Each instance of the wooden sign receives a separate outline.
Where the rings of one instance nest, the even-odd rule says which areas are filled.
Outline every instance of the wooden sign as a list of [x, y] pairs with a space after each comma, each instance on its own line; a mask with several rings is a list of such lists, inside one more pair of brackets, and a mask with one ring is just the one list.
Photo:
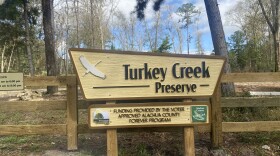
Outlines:
[[139, 127], [144, 127], [169, 126], [185, 126], [201, 124], [209, 124], [209, 111], [208, 104], [204, 103], [198, 104], [194, 104], [190, 103], [189, 105], [155, 105], [157, 104], [149, 105], [116, 105], [118, 104], [110, 105], [92, 105], [89, 109], [89, 127], [94, 129], [103, 128], [116, 128]]
[[70, 54], [74, 64], [81, 86], [83, 93], [85, 99], [98, 100], [102, 100], [139, 99], [166, 98], [173, 98], [208, 97], [212, 95], [219, 79], [221, 74], [225, 59], [221, 57], [209, 56], [197, 56], [169, 54], [162, 54], [139, 52], [118, 52], [94, 50], [76, 49], [70, 49]]
[[4, 91], [17, 90], [22, 90], [24, 86], [23, 83], [23, 73], [0, 73], [0, 91]]

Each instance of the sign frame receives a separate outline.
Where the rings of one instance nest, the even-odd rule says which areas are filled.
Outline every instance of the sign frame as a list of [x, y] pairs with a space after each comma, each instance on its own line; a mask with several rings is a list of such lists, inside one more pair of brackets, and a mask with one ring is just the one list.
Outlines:
[[[191, 58], [200, 59], [218, 59], [223, 60], [223, 63], [220, 71], [219, 72], [218, 78], [216, 81], [216, 85], [211, 95], [188, 95], [188, 94], [172, 96], [162, 96], [160, 93], [158, 96], [134, 97], [123, 97], [93, 98], [95, 99], [90, 98], [86, 98], [85, 92], [82, 86], [81, 89], [83, 98], [87, 101], [94, 101], [123, 100], [131, 100], [152, 99], [176, 99], [180, 98], [184, 99], [189, 98], [207, 98], [212, 97], [220, 81], [225, 64], [226, 58], [221, 56], [195, 55], [180, 54], [164, 53], [159, 53], [143, 52], [123, 51], [102, 50], [98, 49], [91, 49], [75, 48], [71, 48], [70, 50], [69, 48], [69, 53], [72, 60], [73, 62], [73, 57], [71, 53], [71, 51], [75, 51], [88, 53], [92, 52], [95, 53], [114, 54], [125, 55], [146, 56], [157, 56], [161, 57], [188, 58], [193, 59]], [[79, 83], [81, 84], [81, 80], [80, 76], [77, 75]], [[75, 65], [74, 69], [77, 74], [78, 72]]]

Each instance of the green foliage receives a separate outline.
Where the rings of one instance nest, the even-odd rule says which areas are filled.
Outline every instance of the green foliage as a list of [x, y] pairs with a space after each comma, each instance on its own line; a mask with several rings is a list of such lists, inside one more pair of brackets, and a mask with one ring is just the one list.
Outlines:
[[229, 52], [230, 64], [231, 64], [233, 69], [239, 68], [239, 70], [243, 70], [245, 68], [246, 64], [247, 57], [245, 49], [246, 43], [245, 38], [245, 34], [241, 31], [235, 31], [234, 34], [229, 37], [229, 45], [230, 49]]
[[23, 5], [21, 1], [19, 0], [14, 0], [16, 1], [11, 0], [7, 0], [1, 5], [0, 6], [0, 44], [4, 45], [6, 41], [6, 43], [12, 40], [15, 40], [16, 38], [23, 37], [25, 33], [23, 28], [24, 22], [22, 19], [23, 9]]
[[274, 65], [272, 63], [272, 57], [269, 52], [270, 44], [269, 40], [260, 35], [261, 36], [257, 36], [251, 37], [247, 32], [241, 31], [235, 31], [234, 34], [229, 37], [229, 58], [232, 71], [237, 72], [246, 72], [250, 71], [254, 72], [265, 71], [271, 71]]
[[138, 152], [137, 155], [140, 156], [150, 156], [151, 155], [147, 149], [147, 148], [145, 144], [140, 144], [140, 146], [139, 144], [137, 148]]
[[[242, 1], [238, 2], [236, 6], [231, 10], [227, 14], [230, 22], [234, 25], [239, 25], [240, 30], [236, 32], [231, 36], [229, 38], [229, 49], [232, 71], [237, 72], [269, 72], [274, 70], [275, 61], [275, 56], [273, 50], [273, 42], [272, 34], [268, 27], [259, 5], [257, 1], [251, 0], [246, 1]], [[267, 2], [265, 7], [270, 7]]]
[[167, 52], [171, 49], [172, 45], [172, 43], [170, 43], [168, 35], [167, 37], [166, 35], [165, 39], [164, 39], [159, 47], [155, 52], [164, 53], [162, 52]]
[[[6, 42], [4, 41], [16, 40], [19, 42], [23, 43], [24, 36], [25, 34], [25, 30], [23, 16], [24, 9], [23, 8], [23, 1], [21, 0], [5, 0], [5, 2], [1, 5], [0, 6], [0, 39], [1, 43]], [[39, 9], [35, 7], [30, 7], [30, 8], [27, 13], [29, 18], [28, 20], [31, 27], [36, 25], [37, 23], [37, 19], [39, 15]]]
[[[25, 42], [25, 32], [24, 9], [23, 0], [5, 0], [3, 4], [0, 7], [0, 50], [3, 50], [5, 46], [4, 59], [0, 60], [5, 62], [3, 67], [5, 72], [8, 64], [10, 57], [12, 61], [10, 69], [11, 72], [23, 72], [28, 75], [29, 69], [28, 65]], [[29, 8], [27, 11], [28, 16], [28, 20], [30, 27], [30, 37], [31, 43], [33, 47], [37, 53], [33, 53], [34, 60], [38, 60], [39, 66], [43, 61], [41, 55], [39, 51], [42, 45], [40, 40], [35, 36], [38, 35], [37, 28], [37, 21], [40, 13], [38, 8], [33, 5], [32, 6], [30, 2]], [[13, 55], [12, 53], [13, 50]], [[36, 67], [39, 68], [41, 67]]]

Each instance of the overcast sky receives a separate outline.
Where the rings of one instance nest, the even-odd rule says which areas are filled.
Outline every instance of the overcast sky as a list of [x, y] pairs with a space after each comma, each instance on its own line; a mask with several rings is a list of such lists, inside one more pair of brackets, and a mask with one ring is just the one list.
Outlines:
[[[201, 10], [201, 15], [200, 24], [199, 28], [202, 33], [203, 47], [206, 51], [211, 51], [213, 50], [213, 46], [211, 38], [210, 30], [209, 28], [207, 16], [205, 8], [204, 0], [165, 0], [163, 5], [172, 5], [176, 7], [180, 7], [182, 4], [187, 3], [192, 3], [198, 8]], [[226, 39], [235, 31], [239, 28], [235, 26], [231, 26], [229, 23], [225, 22], [227, 21], [225, 16], [226, 12], [232, 9], [240, 0], [218, 0], [219, 7], [223, 23], [225, 35], [226, 35]], [[136, 0], [119, 0], [119, 3], [118, 8], [127, 16], [133, 11], [136, 4]], [[150, 1], [145, 12], [145, 17], [148, 19], [152, 17], [154, 13], [152, 9], [152, 4], [153, 0], [150, 0]], [[195, 48], [194, 44], [193, 46], [192, 44], [191, 49], [195, 49]], [[184, 48], [184, 51], [186, 51], [186, 48]]]

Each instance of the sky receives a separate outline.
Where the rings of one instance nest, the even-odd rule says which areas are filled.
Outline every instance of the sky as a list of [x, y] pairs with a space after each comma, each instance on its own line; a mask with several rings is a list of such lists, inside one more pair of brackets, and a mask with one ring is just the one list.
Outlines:
[[[199, 27], [199, 30], [202, 34], [202, 47], [204, 48], [205, 52], [209, 54], [214, 50], [213, 45], [207, 16], [205, 7], [204, 0], [164, 0], [163, 6], [164, 5], [171, 5], [176, 8], [180, 7], [182, 4], [187, 3], [193, 3], [197, 9], [198, 8], [201, 11]], [[230, 25], [226, 16], [226, 13], [234, 7], [237, 3], [241, 1], [242, 0], [218, 0], [219, 8], [223, 24], [223, 26], [225, 34], [225, 38], [227, 39], [236, 31], [240, 29], [236, 26]], [[136, 0], [115, 0], [119, 2], [118, 3], [117, 9], [124, 13], [128, 18], [130, 16], [129, 15], [134, 9], [136, 5]], [[152, 19], [153, 15], [155, 14], [152, 8], [153, 2], [155, 0], [150, 0], [147, 7], [145, 11], [145, 17], [147, 20]], [[191, 42], [190, 49], [191, 53], [195, 53], [196, 49], [194, 41], [194, 39], [192, 39], [192, 44]], [[180, 17], [174, 13], [173, 15], [175, 22], [179, 21]], [[186, 42], [184, 42], [183, 47], [183, 53], [187, 53], [187, 49]], [[4, 0], [0, 0], [0, 4], [4, 2]], [[191, 30], [189, 31], [192, 31], [192, 27]], [[185, 32], [187, 31], [182, 31]]]
[[[202, 34], [202, 45], [204, 49], [207, 53], [210, 53], [214, 49], [213, 47], [210, 30], [204, 2], [204, 0], [165, 0], [163, 5], [172, 5], [178, 8], [179, 7], [183, 4], [186, 3], [192, 3], [198, 8], [201, 10], [199, 29]], [[228, 23], [227, 21], [228, 21], [226, 17], [226, 12], [232, 9], [240, 0], [218, 0], [219, 7], [222, 20], [226, 39], [236, 31], [239, 29], [237, 26], [233, 26]], [[118, 9], [122, 11], [125, 15], [130, 16], [128, 15], [133, 11], [136, 4], [136, 0], [119, 0]], [[153, 0], [150, 0], [145, 12], [145, 18], [147, 19], [152, 18], [154, 12], [152, 9], [152, 4]], [[194, 39], [193, 41], [190, 47], [190, 51], [194, 53], [195, 49]], [[174, 20], [179, 20], [179, 18], [174, 12]], [[185, 45], [183, 49], [184, 53], [186, 53], [187, 49]]]

